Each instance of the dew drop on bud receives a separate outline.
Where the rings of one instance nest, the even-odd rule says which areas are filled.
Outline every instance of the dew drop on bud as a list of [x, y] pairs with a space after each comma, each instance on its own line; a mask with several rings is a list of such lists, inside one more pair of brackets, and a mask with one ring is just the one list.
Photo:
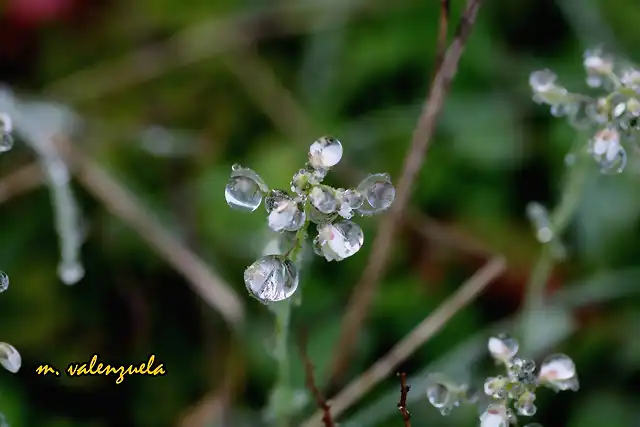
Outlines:
[[391, 206], [395, 198], [395, 189], [388, 174], [383, 173], [367, 176], [357, 187], [357, 191], [364, 195], [364, 204], [357, 210], [364, 215], [373, 215], [384, 211]]
[[267, 197], [265, 201], [265, 206], [268, 213], [268, 227], [277, 232], [286, 231], [296, 231], [302, 227], [306, 219], [305, 212], [299, 206], [297, 202], [286, 193], [280, 190], [272, 190]]
[[447, 405], [449, 398], [450, 393], [447, 387], [440, 383], [433, 383], [428, 386], [426, 391], [428, 400], [434, 407], [439, 409], [443, 408]]
[[18, 351], [11, 345], [7, 343], [0, 342], [0, 363], [4, 368], [13, 373], [17, 373], [21, 366], [21, 357]]
[[328, 223], [320, 226], [318, 229], [317, 243], [314, 243], [314, 247], [319, 247], [319, 249], [327, 261], [340, 261], [355, 254], [363, 246], [364, 235], [362, 230], [359, 225], [354, 222], [347, 220], [343, 220], [332, 224]]
[[506, 361], [510, 360], [514, 356], [515, 356], [519, 348], [519, 343], [514, 338], [507, 334], [502, 333], [495, 336], [490, 337], [488, 343], [488, 350], [495, 359]]
[[247, 168], [243, 168], [237, 164], [233, 164], [230, 178], [225, 187], [225, 198], [228, 204], [231, 208], [247, 212], [251, 212], [256, 210], [262, 201], [263, 193], [267, 191], [267, 186], [257, 173], [252, 170]]
[[10, 282], [9, 277], [5, 272], [0, 270], [0, 293], [5, 291], [8, 289], [9, 285]]
[[259, 259], [248, 267], [244, 273], [244, 279], [246, 287], [250, 294], [264, 304], [285, 300], [293, 295], [297, 288], [299, 279], [297, 270], [291, 261], [283, 256], [275, 255], [269, 255]]
[[509, 416], [506, 409], [504, 405], [498, 404], [489, 404], [485, 412], [480, 416], [480, 427], [507, 427], [510, 421]]
[[556, 390], [577, 390], [579, 385], [575, 365], [571, 358], [563, 354], [556, 354], [546, 357], [540, 367], [539, 380], [552, 388]]
[[312, 205], [320, 212], [324, 214], [327, 214], [335, 212], [338, 206], [338, 201], [334, 193], [331, 188], [323, 185], [319, 185], [312, 188], [309, 194], [309, 199]]
[[321, 137], [310, 146], [309, 157], [309, 162], [314, 168], [321, 169], [326, 169], [335, 166], [341, 160], [343, 153], [343, 148], [340, 141], [331, 137]]

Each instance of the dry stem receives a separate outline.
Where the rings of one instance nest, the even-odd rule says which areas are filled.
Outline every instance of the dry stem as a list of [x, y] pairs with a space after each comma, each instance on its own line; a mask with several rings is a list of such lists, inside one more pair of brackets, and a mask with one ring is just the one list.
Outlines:
[[340, 378], [348, 365], [353, 348], [357, 342], [357, 336], [379, 283], [387, 267], [396, 232], [410, 198], [413, 184], [424, 161], [435, 126], [451, 82], [457, 71], [459, 61], [466, 42], [473, 26], [482, 0], [468, 0], [466, 8], [458, 25], [455, 36], [436, 75], [428, 97], [426, 99], [416, 128], [413, 134], [411, 146], [406, 155], [402, 174], [397, 187], [396, 198], [389, 213], [382, 221], [372, 247], [372, 251], [361, 279], [354, 289], [343, 323], [341, 334], [333, 360], [332, 379]]
[[[501, 255], [490, 260], [470, 278], [458, 288], [458, 290], [445, 301], [434, 311], [411, 331], [384, 356], [374, 363], [370, 368], [349, 384], [331, 400], [333, 402], [331, 410], [333, 417], [336, 418], [358, 401], [365, 394], [397, 368], [397, 366], [409, 357], [421, 346], [439, 331], [454, 315], [468, 304], [495, 279], [505, 271], [505, 260]], [[301, 425], [305, 427], [317, 427], [323, 413], [318, 412]]]
[[411, 427], [411, 417], [410, 413], [407, 408], [407, 395], [410, 390], [410, 386], [407, 385], [406, 378], [406, 373], [403, 372], [399, 374], [401, 384], [400, 395], [400, 399], [398, 404], [398, 408], [402, 416], [404, 423], [404, 427]]

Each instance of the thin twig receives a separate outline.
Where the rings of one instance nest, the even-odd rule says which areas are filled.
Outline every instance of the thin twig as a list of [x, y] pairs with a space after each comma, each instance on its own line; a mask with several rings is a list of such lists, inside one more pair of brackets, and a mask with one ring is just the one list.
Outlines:
[[450, 15], [450, 0], [440, 0], [440, 13], [439, 18], [438, 39], [437, 43], [435, 64], [434, 69], [436, 73], [439, 69], [442, 63], [446, 51], [447, 43], [448, 27]]
[[322, 421], [325, 427], [335, 427], [331, 414], [330, 407], [323, 395], [318, 388], [315, 382], [314, 375], [314, 368], [310, 359], [307, 353], [307, 332], [303, 331], [300, 335], [299, 340], [299, 350], [301, 359], [304, 365], [307, 388], [310, 390], [316, 401], [317, 405], [322, 412]]
[[40, 165], [34, 162], [19, 169], [2, 178], [0, 181], [0, 204], [5, 202], [12, 198], [22, 194], [27, 193], [41, 186], [44, 182], [44, 180]]
[[[434, 311], [411, 331], [384, 356], [374, 363], [370, 368], [349, 384], [331, 400], [333, 403], [331, 409], [332, 414], [335, 419], [347, 410], [376, 385], [385, 378], [433, 336], [458, 312], [466, 306], [495, 279], [505, 271], [506, 264], [503, 256], [497, 256], [488, 262], [463, 284], [445, 301]], [[305, 427], [318, 427], [322, 413], [318, 412], [301, 425]]]
[[413, 134], [411, 146], [406, 155], [402, 174], [397, 187], [396, 198], [389, 213], [383, 218], [372, 246], [372, 251], [360, 281], [355, 287], [343, 321], [342, 330], [332, 364], [332, 382], [341, 377], [348, 365], [353, 348], [357, 342], [357, 336], [377, 288], [379, 282], [386, 270], [396, 233], [411, 195], [413, 184], [423, 164], [441, 110], [451, 82], [457, 72], [458, 64], [466, 42], [473, 26], [482, 0], [469, 0], [459, 23], [454, 40], [448, 49], [424, 104], [417, 126]]
[[195, 292], [211, 306], [217, 309], [231, 326], [240, 326], [244, 318], [244, 307], [242, 301], [233, 289], [220, 277], [210, 269], [206, 263], [169, 232], [151, 215], [134, 195], [97, 163], [79, 151], [72, 148], [70, 143], [64, 143], [63, 153], [74, 167], [78, 181], [104, 205], [106, 209], [133, 228], [149, 245], [177, 271], [185, 277]]
[[406, 373], [404, 372], [398, 374], [400, 378], [401, 387], [400, 392], [400, 399], [398, 404], [398, 408], [402, 416], [404, 423], [404, 427], [411, 427], [411, 417], [410, 413], [407, 408], [407, 395], [410, 390], [410, 386], [407, 385], [406, 377]]

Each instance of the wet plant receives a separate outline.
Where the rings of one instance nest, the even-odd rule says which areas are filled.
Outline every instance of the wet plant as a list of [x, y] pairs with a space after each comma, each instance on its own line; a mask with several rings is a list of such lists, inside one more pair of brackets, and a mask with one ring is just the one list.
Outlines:
[[336, 138], [324, 136], [311, 143], [306, 164], [294, 173], [289, 184], [290, 190], [271, 189], [255, 171], [237, 164], [233, 165], [228, 183], [225, 188], [225, 199], [231, 208], [246, 212], [255, 212], [264, 200], [267, 226], [272, 230], [281, 234], [279, 254], [263, 256], [247, 267], [244, 273], [244, 281], [249, 294], [260, 302], [269, 306], [276, 316], [276, 341], [274, 353], [279, 365], [278, 382], [273, 391], [266, 417], [274, 418], [279, 425], [286, 425], [294, 410], [290, 402], [294, 399], [289, 383], [287, 348], [291, 299], [299, 287], [300, 254], [307, 241], [310, 226], [316, 227], [312, 243], [314, 253], [328, 261], [341, 261], [357, 253], [364, 244], [364, 232], [353, 219], [355, 215], [370, 216], [383, 212], [390, 208], [395, 198], [395, 189], [388, 174], [380, 173], [369, 175], [353, 189], [334, 188], [322, 183], [330, 169], [339, 163], [343, 155], [343, 144]]

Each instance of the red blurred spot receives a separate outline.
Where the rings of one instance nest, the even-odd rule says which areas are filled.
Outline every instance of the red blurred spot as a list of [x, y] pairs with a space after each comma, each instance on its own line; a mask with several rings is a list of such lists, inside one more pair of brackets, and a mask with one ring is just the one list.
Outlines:
[[44, 23], [55, 21], [64, 18], [73, 8], [74, 4], [74, 0], [10, 0], [6, 8], [6, 17], [11, 21], [19, 25], [27, 27], [34, 27]]

